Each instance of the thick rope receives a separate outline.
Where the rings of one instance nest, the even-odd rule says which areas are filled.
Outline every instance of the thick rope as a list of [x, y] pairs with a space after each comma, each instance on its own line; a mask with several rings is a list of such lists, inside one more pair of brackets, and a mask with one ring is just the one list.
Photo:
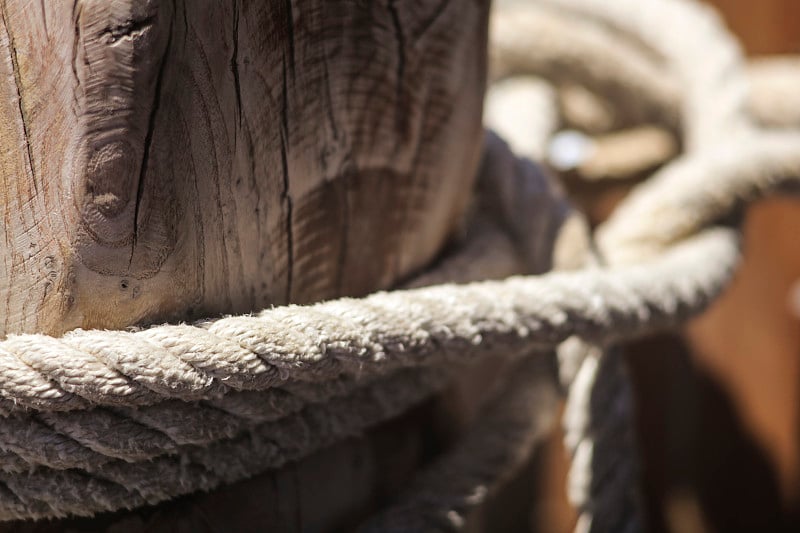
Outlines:
[[751, 97], [749, 103], [749, 111], [763, 127], [786, 128], [800, 128], [800, 98], [797, 98], [797, 89], [800, 85], [800, 55], [761, 58], [751, 61], [748, 67], [748, 72], [751, 83]]
[[559, 396], [555, 386], [553, 360], [543, 354], [524, 358], [508, 369], [499, 394], [483, 408], [478, 421], [458, 443], [456, 448], [417, 477], [393, 506], [363, 526], [361, 530], [365, 532], [404, 532], [461, 531], [470, 513], [485, 502], [491, 491], [524, 465], [536, 443], [548, 433], [555, 418]]
[[[655, 13], [651, 18], [657, 20], [662, 15], [681, 18], [682, 38], [661, 35], [655, 43], [651, 37], [655, 33], [638, 29], [635, 23], [619, 22], [631, 16], [626, 7], [611, 16], [603, 5], [600, 12], [595, 7], [576, 16], [574, 4], [565, 14], [562, 6], [551, 6], [521, 1], [498, 2], [492, 17], [490, 41], [490, 53], [494, 78], [505, 78], [534, 75], [558, 84], [563, 116], [568, 125], [592, 133], [604, 133], [621, 128], [654, 123], [670, 129], [678, 129], [680, 115], [691, 121], [715, 121], [707, 106], [693, 115], [691, 107], [681, 107], [687, 89], [694, 91], [690, 82], [698, 78], [691, 72], [707, 72], [710, 79], [727, 87], [720, 93], [713, 90], [689, 99], [702, 102], [712, 93], [711, 108], [725, 108], [716, 115], [739, 114], [746, 109], [756, 122], [765, 127], [800, 128], [800, 105], [795, 95], [800, 78], [800, 60], [794, 56], [769, 57], [752, 60], [745, 71], [735, 64], [745, 61], [735, 50], [736, 46], [711, 13], [707, 13], [705, 22], [694, 20], [686, 24], [687, 16], [697, 18], [698, 11], [691, 1], [682, 8], [665, 9], [649, 0], [636, 8]], [[668, 58], [680, 57], [679, 42], [700, 32], [705, 31], [705, 38], [692, 39], [692, 43], [700, 43], [693, 53], [680, 59], [681, 69], [667, 68]], [[714, 101], [719, 94], [728, 95], [719, 102]], [[720, 47], [720, 37], [729, 42]], [[706, 68], [710, 58], [714, 63], [710, 69]], [[699, 50], [704, 61], [696, 60]], [[726, 74], [715, 77], [713, 72]]]
[[745, 71], [745, 64], [739, 45], [729, 33], [713, 8], [692, 0], [617, 0], [610, 2], [603, 0], [542, 0], [547, 5], [552, 5], [573, 15], [593, 20], [639, 40], [647, 49], [656, 52], [664, 61], [681, 90], [681, 121], [688, 150], [711, 145], [722, 135], [733, 137], [751, 132], [752, 122], [747, 114], [748, 100], [748, 82]]
[[[56, 517], [71, 515], [87, 516], [96, 513], [158, 502], [197, 490], [208, 490], [222, 484], [242, 479], [269, 468], [276, 468], [347, 437], [357, 435], [367, 427], [401, 413], [439, 388], [445, 381], [442, 374], [408, 372], [357, 391], [344, 398], [305, 408], [299, 415], [274, 423], [263, 424], [236, 438], [201, 447], [193, 446], [180, 447], [176, 452], [151, 460], [132, 463], [120, 460], [96, 462], [74, 446], [65, 449], [56, 442], [40, 442], [41, 451], [31, 450], [29, 439], [23, 460], [28, 463], [26, 470], [0, 473], [0, 515], [3, 519]], [[32, 467], [30, 460], [55, 462], [50, 466]], [[37, 438], [36, 434], [22, 432], [32, 440]], [[74, 467], [61, 469], [69, 461]], [[14, 418], [3, 422], [13, 426]]]
[[[550, 351], [562, 343], [560, 371], [570, 389], [566, 423], [568, 447], [574, 452], [570, 488], [581, 513], [580, 529], [603, 530], [637, 526], [636, 507], [625, 494], [634, 486], [629, 435], [630, 407], [618, 351], [601, 356], [598, 348], [674, 325], [703, 310], [726, 285], [737, 260], [736, 238], [730, 230], [704, 228], [731, 217], [744, 203], [798, 186], [797, 134], [769, 136], [752, 129], [744, 112], [738, 52], [713, 16], [682, 0], [658, 1], [546, 0], [594, 22], [625, 30], [628, 40], [641, 39], [688, 88], [682, 121], [693, 153], [635, 194], [601, 232], [599, 246], [609, 265], [578, 271], [374, 294], [362, 300], [342, 299], [310, 306], [270, 309], [256, 315], [122, 332], [76, 331], [57, 339], [39, 335], [11, 336], [0, 348], [0, 519], [82, 515], [157, 502], [196, 490], [206, 490], [286, 463], [395, 415], [429, 396], [447, 381], [450, 367], [496, 352], [518, 359], [533, 351]], [[509, 157], [508, 150], [490, 136], [484, 170], [498, 179], [482, 183], [480, 212], [459, 255], [442, 260], [437, 273], [422, 276], [409, 285], [546, 271], [552, 263], [554, 235], [570, 228], [569, 210], [534, 165]], [[516, 361], [506, 389], [497, 396], [470, 436], [419, 479], [418, 493], [400, 501], [400, 508], [454, 528], [488, 491], [522, 462], [547, 423], [549, 402], [534, 406], [533, 398], [549, 394], [538, 367], [547, 356]], [[689, 47], [702, 41], [710, 58], [700, 67], [668, 31], [668, 20], [694, 28]], [[499, 260], [472, 264], [472, 258], [487, 251], [499, 253]], [[723, 131], [725, 143], [705, 153], [721, 140], [712, 133]], [[542, 238], [529, 238], [533, 227]]]
[[513, 76], [528, 75], [539, 76], [557, 85], [580, 84], [613, 104], [615, 126], [621, 126], [653, 122], [678, 126], [677, 104], [679, 95], [678, 85], [651, 56], [642, 53], [642, 46], [589, 20], [582, 20], [541, 3], [519, 1], [502, 4], [493, 12], [490, 24], [490, 62], [493, 77], [500, 79]]
[[[682, 128], [689, 149], [693, 151], [713, 145], [722, 136], [732, 139], [752, 135], [752, 127], [744, 111], [747, 100], [746, 85], [741, 67], [743, 62], [736, 44], [725, 31], [712, 11], [682, 0], [609, 3], [595, 0], [552, 0], [552, 4], [639, 38], [643, 44], [663, 57], [669, 70], [684, 89], [682, 104]], [[640, 530], [641, 526], [636, 495], [631, 492], [636, 480], [630, 389], [623, 376], [624, 366], [617, 351], [602, 357], [584, 342], [577, 340], [561, 349], [562, 372], [569, 387], [569, 407], [565, 415], [566, 443], [573, 459], [569, 482], [571, 499], [579, 511], [578, 531]], [[621, 208], [618, 227], [626, 230], [633, 224], [645, 241], [659, 233], [661, 219], [651, 211], [640, 211], [634, 219]], [[601, 241], [600, 246], [604, 260], [617, 264], [626, 253], [633, 261], [642, 259], [641, 250], [613, 241], [616, 233], [613, 227], [600, 232], [617, 246]], [[687, 33], [675, 38], [674, 27], [685, 29]], [[703, 53], [703, 62], [695, 60], [698, 53]], [[639, 230], [644, 220], [648, 228]]]
[[764, 132], [745, 140], [720, 141], [707, 150], [686, 156], [665, 168], [633, 191], [598, 232], [598, 240], [606, 254], [617, 262], [634, 262], [645, 256], [654, 254], [706, 226], [733, 216], [749, 203], [776, 192], [800, 192], [800, 132], [777, 133]]
[[[638, 81], [651, 79], [669, 83], [673, 76], [686, 88], [683, 98], [683, 129], [690, 149], [707, 148], [722, 138], [733, 139], [756, 135], [745, 112], [746, 87], [738, 49], [711, 11], [687, 2], [606, 2], [595, 0], [552, 0], [555, 6], [640, 39], [644, 46], [662, 56], [672, 76], [652, 76], [643, 78], [633, 70], [625, 73], [625, 87], [633, 86]], [[639, 527], [635, 515], [624, 516], [637, 506], [621, 487], [633, 485], [634, 474], [629, 467], [634, 450], [623, 421], [631, 418], [626, 380], [620, 378], [622, 367], [618, 357], [601, 357], [584, 342], [576, 339], [561, 350], [562, 375], [569, 389], [570, 405], [565, 417], [566, 443], [573, 456], [570, 484], [572, 500], [581, 512], [577, 530], [609, 531]], [[766, 190], [775, 191], [777, 182], [796, 180], [798, 173], [788, 152], [777, 154], [777, 161], [761, 181], [754, 172], [742, 179], [736, 179], [732, 164], [716, 175], [721, 177], [712, 184], [702, 181], [709, 165], [689, 164], [701, 186], [686, 186], [690, 181], [669, 180], [670, 187], [652, 187], [653, 194], [639, 193], [651, 201], [630, 200], [634, 207], [620, 209], [609, 227], [603, 228], [600, 248], [612, 254], [608, 259], [614, 263], [641, 260], [645, 245], [655, 252], [715, 220], [739, 203], [756, 198]], [[492, 42], [499, 42], [500, 53], [522, 64], [526, 63], [525, 48], [516, 44], [543, 26], [535, 7], [526, 6], [533, 17], [526, 22], [524, 10], [510, 11], [501, 26], [501, 36]], [[538, 46], [545, 50], [574, 47], [579, 38], [561, 30], [561, 41]], [[763, 170], [758, 165], [770, 156], [756, 157], [751, 149], [737, 161], [746, 161], [748, 171]], [[598, 39], [618, 56], [627, 50], [622, 42], [606, 35]], [[627, 413], [600, 410], [591, 416], [594, 404], [627, 406]], [[677, 40], [672, 31], [676, 27], [691, 29]], [[679, 227], [660, 232], [664, 220]], [[580, 68], [567, 64], [566, 72], [581, 72]], [[536, 49], [528, 48], [528, 55], [538, 59]], [[699, 63], [695, 57], [701, 50], [705, 60]], [[584, 82], [597, 94], [605, 92]], [[709, 193], [698, 197], [697, 188]], [[665, 213], [652, 207], [674, 210]], [[503, 38], [512, 44], [503, 48]], [[602, 386], [595, 380], [604, 375]]]
[[[336, 326], [336, 338], [327, 337], [328, 345], [309, 342], [298, 345], [313, 346], [311, 353], [269, 352], [258, 347], [265, 342], [276, 345], [277, 331], [287, 332], [288, 338], [325, 339], [331, 327], [288, 320], [273, 328], [273, 309], [256, 317], [236, 318], [248, 321], [247, 340], [257, 358], [278, 366], [287, 374], [281, 384], [296, 376], [298, 384], [343, 375], [385, 375], [391, 369], [470, 359], [500, 349], [511, 354], [534, 348], [548, 349], [574, 333], [605, 340], [613, 324], [627, 336], [675, 324], [687, 315], [698, 311], [719, 292], [736, 260], [736, 246], [729, 233], [717, 231], [674, 249], [652, 266], [586, 273], [568, 273], [459, 286], [446, 286], [370, 296], [360, 304], [348, 299], [293, 310], [295, 315], [328, 306], [340, 311]], [[299, 416], [257, 426], [248, 434], [200, 449], [193, 445], [164, 448], [172, 454], [142, 462], [108, 461], [102, 450], [125, 450], [126, 443], [113, 443], [117, 431], [104, 431], [102, 441], [86, 446], [93, 435], [83, 435], [80, 442], [48, 429], [54, 418], [30, 417], [21, 412], [5, 420], [7, 440], [0, 448], [21, 457], [5, 463], [15, 472], [2, 475], [9, 496], [0, 503], [0, 516], [8, 518], [89, 513], [156, 501], [240, 478], [264, 468], [274, 467], [392, 415], [436, 389], [442, 381], [423, 382], [413, 372], [406, 379], [412, 381], [394, 388], [392, 379], [381, 381], [342, 399], [304, 408]], [[23, 400], [50, 412], [49, 417], [74, 415], [60, 411], [70, 404], [47, 388], [34, 402], [27, 390]], [[121, 404], [142, 405], [145, 393], [120, 395], [108, 403], [116, 411]], [[719, 268], [695, 272], [696, 257], [711, 254], [720, 258]], [[174, 389], [195, 398], [209, 389], [207, 382], [193, 377], [189, 384], [201, 383], [198, 392], [185, 385]], [[73, 379], [71, 394], [80, 399], [81, 382]], [[144, 332], [129, 332], [114, 339], [135, 339]], [[275, 384], [269, 381], [241, 379], [237, 382]], [[343, 323], [358, 309], [361, 319]], [[357, 330], [363, 343], [353, 343], [352, 334]], [[665, 286], [653, 283], [654, 274]], [[150, 453], [160, 444], [151, 442]], [[160, 361], [149, 356], [150, 365]], [[330, 316], [328, 312], [309, 316]]]
[[[270, 309], [253, 316], [230, 317], [194, 326], [161, 326], [133, 332], [74, 331], [59, 339], [38, 335], [19, 335], [0, 342], [2, 394], [7, 415], [27, 408], [39, 411], [69, 411], [94, 406], [116, 407], [149, 405], [169, 399], [192, 401], [215, 399], [229, 390], [265, 390], [291, 382], [318, 383], [332, 378], [382, 375], [399, 368], [456, 361], [470, 361], [497, 348], [515, 349], [529, 347], [549, 349], [574, 334], [596, 341], [635, 337], [677, 323], [720, 291], [736, 261], [735, 240], [727, 231], [715, 230], [677, 247], [655, 264], [622, 269], [548, 274], [540, 277], [513, 277], [505, 280], [377, 293], [360, 300], [345, 298], [304, 307], [292, 306]], [[672, 272], [691, 270], [700, 253], [713, 254], [719, 262], [696, 274], [673, 280]]]

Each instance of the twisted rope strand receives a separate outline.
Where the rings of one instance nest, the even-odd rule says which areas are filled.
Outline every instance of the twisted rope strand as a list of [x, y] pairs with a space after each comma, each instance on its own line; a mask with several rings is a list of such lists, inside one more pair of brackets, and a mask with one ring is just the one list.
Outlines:
[[614, 109], [617, 126], [654, 122], [671, 126], [676, 130], [680, 122], [678, 110], [680, 91], [676, 82], [661, 65], [653, 61], [653, 54], [646, 54], [641, 44], [631, 42], [618, 32], [611, 31], [592, 21], [569, 15], [562, 10], [540, 3], [513, 2], [509, 5], [500, 5], [494, 12], [490, 21], [490, 63], [495, 79], [525, 75], [540, 76], [557, 85], [577, 83], [610, 102]]
[[720, 141], [708, 150], [687, 156], [668, 166], [633, 191], [598, 231], [598, 242], [607, 255], [618, 263], [635, 261], [659, 251], [712, 223], [729, 218], [750, 203], [776, 193], [800, 191], [800, 133], [792, 132], [762, 132], [746, 140]]
[[[397, 415], [427, 397], [446, 383], [446, 372], [437, 371], [417, 372], [415, 368], [376, 382], [349, 395], [329, 402], [304, 408], [299, 415], [276, 422], [258, 425], [246, 434], [206, 446], [181, 446], [172, 454], [145, 461], [131, 463], [120, 460], [96, 460], [74, 449], [64, 450], [69, 456], [60, 456], [57, 460], [72, 461], [72, 467], [63, 469], [66, 463], [35, 467], [29, 466], [24, 471], [0, 472], [0, 484], [8, 490], [0, 490], [0, 520], [58, 517], [69, 515], [88, 516], [100, 512], [151, 504], [199, 490], [209, 490], [221, 484], [239, 480], [266, 469], [279, 467], [349, 436], [356, 435], [368, 427]], [[46, 458], [36, 457], [39, 461], [55, 457], [51, 451]]]
[[[506, 280], [377, 293], [360, 300], [345, 298], [305, 307], [291, 306], [267, 310], [257, 315], [224, 318], [193, 328], [185, 326], [159, 326], [146, 331], [112, 333], [114, 344], [103, 340], [102, 332], [77, 330], [58, 340], [40, 335], [16, 335], [0, 343], [0, 350], [9, 361], [25, 361], [0, 367], [0, 381], [7, 384], [0, 392], [9, 403], [41, 411], [63, 411], [84, 408], [87, 402], [110, 407], [148, 405], [171, 398], [186, 401], [219, 398], [217, 374], [235, 367], [240, 373], [236, 380], [263, 390], [292, 381], [317, 382], [341, 376], [383, 375], [394, 369], [453, 361], [468, 361], [499, 347], [512, 350], [527, 346], [549, 349], [573, 334], [600, 341], [616, 337], [632, 337], [676, 323], [705, 305], [724, 286], [737, 258], [735, 239], [729, 231], [715, 230], [670, 251], [651, 265], [638, 265], [619, 270], [558, 273], [537, 277], [513, 277]], [[203, 353], [204, 371], [178, 364], [160, 340], [192, 342], [196, 328], [221, 340]], [[100, 388], [104, 394], [98, 396], [97, 372], [70, 376], [67, 382], [61, 369], [74, 363], [69, 358], [78, 353], [96, 357], [95, 367], [125, 386]], [[702, 256], [719, 257], [718, 262], [697, 273], [692, 272]], [[44, 353], [30, 348], [40, 342], [55, 348], [46, 361], [33, 356]], [[249, 367], [238, 364], [241, 353], [249, 360], [257, 357], [262, 364]], [[224, 350], [231, 343], [244, 348], [245, 352]], [[685, 278], [675, 279], [674, 272], [685, 272]], [[138, 372], [147, 365], [145, 378]]]
[[[635, 473], [629, 423], [631, 403], [617, 350], [601, 356], [599, 347], [675, 325], [706, 307], [726, 285], [738, 258], [737, 241], [729, 229], [702, 230], [750, 201], [798, 186], [798, 134], [767, 134], [753, 128], [744, 110], [747, 102], [741, 54], [714, 14], [684, 0], [657, 1], [548, 0], [554, 18], [588, 27], [598, 43], [612, 42], [604, 25], [624, 31], [611, 48], [630, 51], [632, 60], [618, 70], [640, 80], [642, 73], [668, 70], [672, 75], [644, 84], [653, 100], [646, 109], [672, 110], [672, 87], [684, 86], [682, 122], [692, 153], [634, 194], [600, 232], [600, 249], [610, 266], [573, 272], [376, 294], [360, 300], [342, 299], [310, 306], [271, 309], [255, 315], [123, 332], [75, 331], [59, 339], [37, 335], [11, 336], [0, 347], [0, 519], [82, 515], [151, 503], [241, 479], [264, 469], [277, 467], [397, 414], [430, 395], [447, 381], [450, 367], [501, 349], [509, 358], [552, 349], [560, 343], [560, 372], [569, 388], [566, 441], [574, 456], [569, 488], [581, 514], [579, 529], [599, 530], [637, 527], [637, 506], [629, 493]], [[546, 425], [552, 400], [545, 373], [533, 371], [547, 356], [517, 361], [508, 386], [497, 398], [466, 441], [420, 478], [419, 493], [402, 500], [398, 509], [425, 519], [422, 523], [454, 528], [487, 493], [471, 489], [492, 487], [523, 460]], [[484, 172], [498, 174], [482, 191], [482, 213], [462, 256], [443, 261], [439, 274], [483, 279], [483, 266], [465, 268], [472, 257], [489, 247], [504, 253], [496, 268], [502, 277], [519, 271], [540, 272], [552, 264], [554, 235], [569, 226], [571, 212], [553, 187], [489, 136]], [[633, 83], [574, 68], [586, 80], [624, 93]], [[692, 29], [678, 40], [669, 29], [676, 25]], [[422, 282], [441, 282], [434, 273]], [[583, 17], [575, 23], [564, 12]], [[705, 61], [693, 57], [703, 48]]]
[[[681, 121], [687, 148], [691, 151], [711, 145], [723, 135], [733, 137], [750, 133], [753, 126], [748, 114], [748, 83], [741, 49], [713, 8], [692, 0], [617, 0], [610, 2], [603, 0], [544, 0], [545, 4], [564, 10], [574, 16], [588, 18], [638, 39], [646, 48], [654, 51], [661, 56], [681, 89]], [[675, 28], [682, 28], [677, 34]]]
[[537, 441], [544, 437], [553, 425], [558, 403], [558, 395], [553, 377], [554, 364], [551, 355], [537, 354], [523, 358], [509, 368], [502, 390], [482, 411], [478, 421], [458, 443], [457, 447], [421, 474], [394, 505], [362, 526], [361, 532], [395, 532], [458, 531], [462, 529], [469, 512], [481, 505], [496, 487], [522, 466], [530, 456]]

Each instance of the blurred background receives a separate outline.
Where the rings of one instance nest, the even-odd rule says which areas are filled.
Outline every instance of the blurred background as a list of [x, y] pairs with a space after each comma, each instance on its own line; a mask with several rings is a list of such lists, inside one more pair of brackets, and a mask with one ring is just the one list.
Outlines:
[[[637, 398], [639, 438], [643, 455], [646, 508], [651, 531], [701, 532], [710, 531], [800, 531], [800, 201], [783, 199], [763, 202], [748, 211], [745, 229], [744, 262], [734, 284], [713, 308], [689, 325], [682, 334], [648, 339], [631, 348], [629, 358]], [[800, 54], [800, 2], [796, 0], [712, 0], [751, 57], [779, 54]], [[533, 530], [551, 532], [572, 531], [575, 517], [564, 497], [567, 465], [559, 435], [539, 452], [531, 468], [536, 471], [538, 503], [529, 518]], [[623, 185], [576, 191], [594, 223], [601, 221], [628, 189]]]

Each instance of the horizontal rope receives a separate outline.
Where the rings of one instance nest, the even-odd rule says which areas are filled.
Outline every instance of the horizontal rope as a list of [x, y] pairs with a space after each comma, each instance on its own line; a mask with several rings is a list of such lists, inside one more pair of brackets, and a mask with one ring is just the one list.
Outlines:
[[[50, 451], [58, 450], [60, 468], [83, 467], [87, 464], [97, 465], [116, 459], [134, 462], [174, 453], [182, 445], [206, 445], [222, 439], [229, 439], [259, 424], [274, 422], [299, 413], [304, 407], [342, 397], [374, 384], [375, 378], [356, 379], [341, 377], [314, 383], [291, 383], [262, 391], [233, 391], [219, 398], [193, 403], [170, 400], [147, 406], [105, 408], [60, 412], [43, 412], [34, 417], [15, 416], [10, 424], [0, 424], [0, 449], [17, 450], [26, 457], [27, 461], [13, 454], [0, 464], [5, 471], [20, 472], [30, 469], [31, 464], [44, 464], [55, 467]], [[426, 273], [413, 279], [405, 286], [424, 286], [439, 283], [444, 279], [463, 280], [507, 277], [521, 270], [521, 264], [505, 233], [495, 228], [480, 224], [471, 229], [472, 237], [460, 248]], [[432, 373], [441, 373], [441, 369], [431, 368]], [[395, 379], [393, 375], [382, 379]]]
[[[0, 425], [0, 450], [6, 483], [0, 490], [6, 497], [0, 519], [84, 514], [149, 503], [239, 479], [301, 457], [344, 436], [358, 432], [399, 413], [439, 389], [450, 372], [433, 364], [372, 375], [366, 369], [356, 377], [345, 375], [314, 382], [289, 380], [262, 390], [234, 390], [224, 385], [199, 381], [212, 396], [197, 403], [171, 399], [139, 406], [149, 389], [133, 394], [133, 406], [117, 400], [108, 406], [81, 410], [27, 410], [17, 407]], [[530, 164], [521, 165], [503, 142], [490, 137], [480, 182], [483, 193], [477, 213], [466, 232], [467, 240], [426, 273], [408, 282], [408, 286], [504, 277], [523, 271], [539, 271], [549, 268], [559, 221], [569, 212], [560, 189], [551, 187], [547, 177]], [[225, 381], [232, 365], [223, 361], [220, 369], [202, 367], [213, 372], [211, 380]], [[533, 216], [518, 217], [519, 202], [543, 207]], [[261, 453], [261, 457], [240, 468], [241, 454]], [[370, 397], [388, 390], [389, 398], [376, 402]], [[126, 378], [111, 370], [108, 374], [124, 384]], [[203, 346], [183, 343], [193, 354]], [[525, 263], [530, 250], [538, 253], [532, 262]], [[526, 224], [536, 224], [536, 231], [523, 231]], [[331, 426], [331, 420], [346, 419], [347, 423]], [[200, 463], [193, 457], [205, 449]], [[368, 402], [362, 409], [354, 401]], [[236, 383], [251, 383], [246, 377]], [[53, 482], [62, 489], [53, 491]], [[293, 312], [304, 313], [299, 306]]]
[[[76, 331], [57, 339], [40, 335], [12, 336], [0, 343], [0, 390], [6, 415], [26, 407], [40, 411], [66, 411], [86, 408], [91, 405], [114, 407], [147, 405], [170, 399], [189, 401], [218, 398], [227, 390], [264, 390], [293, 381], [316, 382], [342, 376], [380, 375], [399, 368], [450, 361], [466, 361], [500, 348], [508, 350], [525, 347], [550, 349], [573, 334], [602, 342], [613, 337], [629, 337], [672, 325], [700, 309], [722, 289], [736, 262], [736, 240], [730, 231], [716, 230], [678, 246], [654, 263], [617, 270], [551, 274], [539, 277], [513, 277], [506, 280], [378, 293], [359, 300], [346, 298], [309, 306], [289, 306], [267, 310], [255, 316], [230, 317], [196, 325], [160, 326], [133, 332]], [[715, 264], [694, 273], [697, 260], [711, 256], [719, 258]], [[676, 279], [675, 272], [686, 272]]]

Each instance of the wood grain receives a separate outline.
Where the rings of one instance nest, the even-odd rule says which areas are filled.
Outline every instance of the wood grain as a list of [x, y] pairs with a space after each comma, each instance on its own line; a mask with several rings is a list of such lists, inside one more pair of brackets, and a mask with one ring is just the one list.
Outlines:
[[480, 153], [487, 0], [230, 0], [77, 0], [73, 3], [2, 0], [0, 7], [0, 208], [5, 239], [0, 245], [0, 335], [34, 331], [57, 334], [73, 328], [118, 328], [133, 324], [244, 312], [289, 302], [305, 303], [342, 295], [358, 295], [386, 287], [429, 262], [454, 229], [467, 204]]

